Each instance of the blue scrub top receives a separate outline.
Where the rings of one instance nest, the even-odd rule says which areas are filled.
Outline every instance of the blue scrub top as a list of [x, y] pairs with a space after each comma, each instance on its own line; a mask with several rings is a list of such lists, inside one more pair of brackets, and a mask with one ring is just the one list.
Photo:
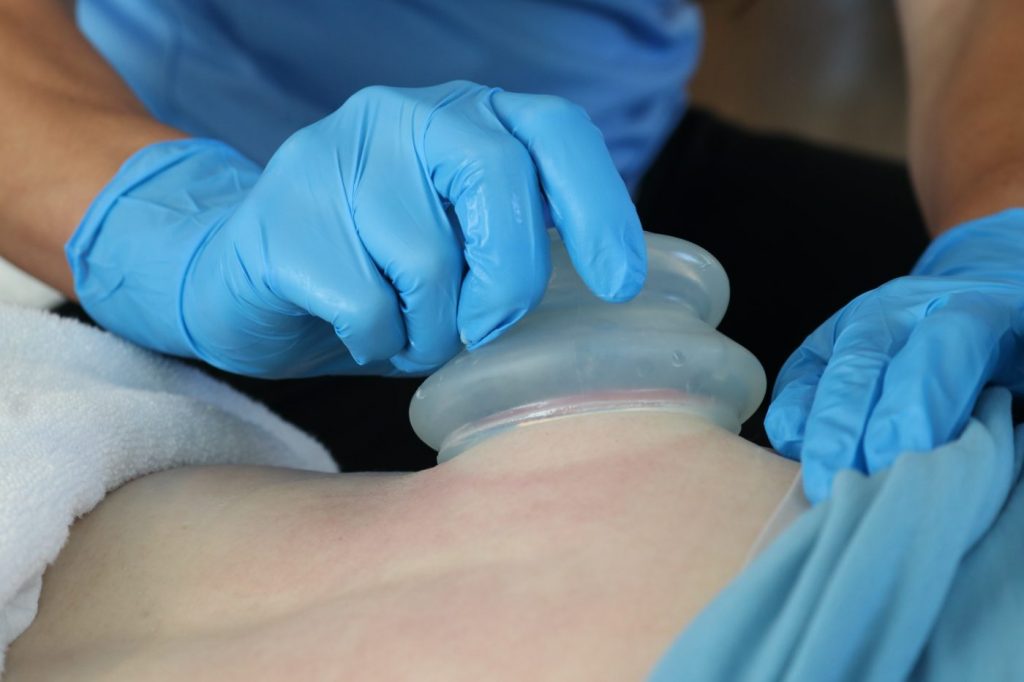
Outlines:
[[194, 135], [221, 139], [263, 164], [289, 134], [337, 109], [352, 93], [367, 85], [426, 86], [461, 78], [518, 92], [557, 94], [583, 106], [604, 134], [613, 158], [627, 183], [633, 188], [678, 120], [685, 106], [684, 85], [696, 64], [700, 46], [701, 16], [690, 0], [324, 0], [241, 2], [237, 0], [78, 0], [78, 23], [87, 37], [123, 77], [157, 118]]

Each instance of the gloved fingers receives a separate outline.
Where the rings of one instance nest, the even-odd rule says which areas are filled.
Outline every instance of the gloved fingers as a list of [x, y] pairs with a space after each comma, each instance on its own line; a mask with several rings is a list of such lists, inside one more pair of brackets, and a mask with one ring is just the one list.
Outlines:
[[1007, 312], [999, 309], [1003, 302], [980, 294], [957, 294], [942, 306], [932, 310], [913, 329], [907, 342], [891, 361], [885, 373], [884, 389], [866, 428], [864, 444], [867, 469], [872, 472], [888, 467], [898, 454], [909, 451], [928, 451], [951, 440], [959, 434], [969, 419], [982, 390], [992, 377], [999, 361], [1008, 325]]
[[882, 327], [876, 315], [862, 317], [856, 314], [841, 326], [836, 337], [832, 355], [819, 383], [807, 421], [801, 455], [804, 471], [805, 491], [811, 501], [816, 503], [828, 497], [833, 476], [845, 468], [864, 471], [863, 446], [864, 431], [881, 390], [885, 370], [893, 353], [904, 341], [897, 325]]
[[[468, 271], [462, 283], [458, 306], [457, 319], [461, 341], [471, 349], [494, 339], [538, 304], [546, 288], [550, 273], [550, 247], [543, 220], [542, 201], [535, 168], [526, 148], [494, 121], [491, 128], [478, 123], [471, 127], [463, 124], [456, 130], [448, 129], [438, 116], [428, 139], [428, 156], [434, 147], [445, 145], [445, 152], [438, 153], [431, 174], [437, 191], [452, 203], [462, 232], [464, 258]], [[452, 146], [458, 144], [457, 153], [453, 153]]]
[[538, 172], [554, 223], [581, 278], [596, 295], [608, 301], [626, 301], [640, 292], [646, 275], [646, 248], [639, 218], [623, 181], [612, 161], [601, 133], [581, 108], [561, 98], [501, 92], [491, 94], [492, 107], [502, 123], [528, 150]]
[[298, 378], [331, 375], [351, 375], [356, 374], [377, 375], [387, 372], [392, 366], [385, 360], [377, 360], [360, 365], [355, 362], [344, 344], [339, 342], [339, 338], [331, 325], [318, 318], [309, 317], [310, 327], [301, 337], [302, 353], [292, 357], [291, 361], [281, 367], [281, 371], [273, 375], [265, 375], [266, 378]]
[[362, 198], [355, 216], [357, 230], [365, 247], [398, 295], [407, 345], [390, 359], [395, 368], [406, 373], [420, 373], [439, 367], [461, 349], [457, 327], [458, 296], [462, 282], [464, 265], [460, 239], [433, 187], [423, 182], [419, 168], [415, 169], [415, 177], [403, 177], [401, 167], [392, 170], [392, 182], [400, 188], [401, 200], [391, 193], [368, 194]]
[[777, 375], [773, 389], [772, 400], [765, 421], [766, 432], [774, 447], [784, 456], [794, 459], [799, 459], [804, 436], [807, 416], [810, 412], [819, 381], [831, 356], [836, 324], [841, 313], [837, 313], [815, 330], [789, 357]]
[[780, 370], [773, 388], [773, 399], [778, 398], [789, 384], [809, 373], [821, 373], [831, 356], [834, 339], [835, 323], [833, 318], [826, 322], [811, 334], [789, 357]]
[[319, 245], [319, 251], [332, 257], [303, 258], [293, 257], [284, 262], [291, 264], [287, 271], [276, 273], [275, 280], [278, 295], [285, 300], [329, 323], [356, 363], [362, 365], [392, 357], [406, 345], [406, 336], [397, 295], [364, 249], [356, 234], [340, 230], [330, 232], [332, 238]]
[[406, 330], [407, 345], [401, 352], [391, 358], [392, 365], [405, 373], [420, 373], [436, 368], [454, 356], [461, 348], [457, 323], [458, 300], [463, 276], [463, 260], [456, 241], [451, 235], [449, 227], [449, 233], [445, 239], [424, 244], [422, 248], [411, 247], [402, 257], [398, 273], [392, 278], [402, 302], [401, 308]]
[[[807, 416], [810, 412], [825, 365], [824, 361], [803, 364], [801, 373], [792, 376], [771, 402], [765, 417], [764, 426], [772, 446], [781, 454], [790, 459], [799, 460], [805, 434]], [[794, 355], [800, 354], [803, 349], [798, 349]]]
[[[299, 312], [297, 307], [287, 304], [287, 312], [282, 313], [281, 303], [276, 302], [278, 312], [268, 313], [262, 305], [242, 305], [246, 312], [223, 318], [221, 310], [191, 306], [189, 332], [195, 332], [198, 321], [203, 343], [197, 343], [197, 355], [210, 364], [233, 373], [265, 379], [293, 378], [331, 374], [345, 374], [367, 372], [355, 363], [343, 343], [339, 341], [331, 325], [319, 318]], [[201, 307], [210, 297], [208, 291], [198, 295]], [[242, 300], [253, 301], [251, 295], [243, 294]], [[297, 347], [301, 349], [301, 353], [294, 352]]]

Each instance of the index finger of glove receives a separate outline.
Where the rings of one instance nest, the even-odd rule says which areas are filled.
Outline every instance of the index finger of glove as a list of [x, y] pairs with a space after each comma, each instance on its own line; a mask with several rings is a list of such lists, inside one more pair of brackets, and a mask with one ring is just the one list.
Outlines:
[[837, 336], [832, 355], [820, 381], [808, 419], [801, 458], [805, 468], [805, 482], [815, 484], [806, 492], [814, 502], [827, 498], [831, 487], [831, 479], [842, 469], [864, 470], [863, 447], [864, 432], [881, 390], [884, 373], [893, 352], [902, 342], [902, 338], [879, 326], [877, 318], [870, 317], [857, 320], [844, 327]]
[[776, 377], [772, 400], [765, 418], [765, 428], [773, 447], [786, 457], [799, 460], [805, 434], [806, 424], [821, 377], [832, 353], [836, 322], [838, 318], [838, 313], [817, 328], [790, 356]]
[[639, 218], [623, 181], [615, 167], [600, 131], [581, 108], [561, 98], [500, 92], [491, 95], [494, 110], [505, 127], [525, 146], [534, 162], [556, 227], [581, 278], [596, 295], [608, 301], [625, 301], [639, 293], [646, 276], [646, 248]]
[[388, 186], [378, 186], [361, 199], [354, 217], [361, 240], [398, 295], [407, 341], [405, 348], [391, 358], [392, 365], [403, 372], [419, 373], [438, 367], [460, 350], [456, 323], [457, 303], [463, 275], [463, 260], [460, 240], [433, 188], [423, 182], [419, 169], [397, 164], [387, 176]]
[[471, 349], [494, 339], [538, 304], [546, 288], [550, 273], [550, 248], [543, 217], [542, 200], [535, 167], [527, 150], [496, 121], [485, 116], [467, 117], [460, 115], [444, 119], [438, 115], [431, 127], [428, 153], [435, 162], [431, 178], [438, 192], [453, 204], [462, 234], [464, 256], [468, 271], [463, 281], [459, 297], [457, 319], [461, 340]]

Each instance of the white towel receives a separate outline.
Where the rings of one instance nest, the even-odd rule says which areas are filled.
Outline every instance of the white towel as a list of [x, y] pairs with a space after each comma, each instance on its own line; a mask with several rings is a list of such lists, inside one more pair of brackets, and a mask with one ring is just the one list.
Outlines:
[[29, 626], [36, 614], [44, 569], [57, 557], [73, 521], [96, 506], [110, 490], [147, 473], [185, 465], [224, 463], [264, 464], [327, 472], [337, 471], [336, 465], [321, 445], [262, 406], [230, 388], [181, 363], [151, 353], [97, 329], [44, 312], [0, 304], [0, 676], [7, 646]]

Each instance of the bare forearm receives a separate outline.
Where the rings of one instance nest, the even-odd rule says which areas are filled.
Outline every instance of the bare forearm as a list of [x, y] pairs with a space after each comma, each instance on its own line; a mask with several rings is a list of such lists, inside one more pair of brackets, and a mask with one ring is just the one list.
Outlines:
[[1021, 81], [1024, 70], [1024, 40], [1020, 39], [1024, 20], [1024, 4], [1018, 0], [899, 0], [910, 79], [910, 161], [915, 185], [931, 230], [935, 235], [962, 222], [1014, 206], [1024, 205], [1024, 88]]
[[71, 278], [62, 249], [90, 203], [129, 155], [146, 144], [182, 135], [152, 119], [121, 80], [78, 31], [64, 3], [54, 0], [0, 0], [0, 135], [0, 232], [0, 255], [71, 296], [73, 292]]

